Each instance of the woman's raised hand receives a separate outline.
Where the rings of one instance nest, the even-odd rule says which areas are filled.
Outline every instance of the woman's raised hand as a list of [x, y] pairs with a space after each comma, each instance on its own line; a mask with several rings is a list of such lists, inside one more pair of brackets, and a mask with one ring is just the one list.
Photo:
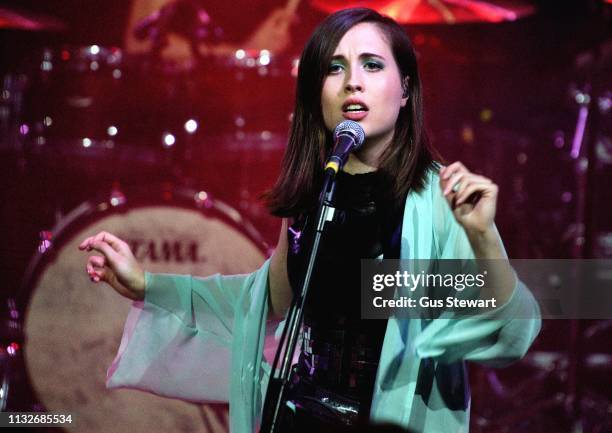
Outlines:
[[89, 251], [93, 250], [101, 254], [90, 256], [87, 261], [86, 270], [91, 280], [95, 283], [103, 281], [112, 286], [119, 294], [133, 300], [144, 300], [145, 284], [144, 272], [131, 251], [127, 243], [110, 233], [102, 231], [94, 236], [88, 237], [78, 246], [80, 250]]
[[483, 233], [493, 228], [499, 187], [488, 178], [472, 173], [460, 162], [455, 162], [440, 170], [440, 186], [450, 206], [457, 221], [469, 232]]

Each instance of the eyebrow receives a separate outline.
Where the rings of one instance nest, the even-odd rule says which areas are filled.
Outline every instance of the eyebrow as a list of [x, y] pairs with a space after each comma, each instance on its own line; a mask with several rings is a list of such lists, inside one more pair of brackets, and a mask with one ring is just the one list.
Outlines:
[[[365, 53], [360, 53], [359, 56], [360, 59], [374, 57], [378, 58], [382, 60], [386, 60], [385, 57], [379, 54], [364, 52]], [[334, 55], [331, 60], [343, 60], [346, 58], [342, 55]]]

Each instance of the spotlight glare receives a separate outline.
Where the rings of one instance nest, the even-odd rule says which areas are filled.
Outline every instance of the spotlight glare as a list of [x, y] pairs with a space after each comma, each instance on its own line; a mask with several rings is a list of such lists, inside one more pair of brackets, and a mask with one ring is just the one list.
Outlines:
[[259, 64], [263, 66], [266, 66], [270, 64], [271, 58], [270, 51], [265, 49], [260, 51], [259, 60]]
[[198, 127], [198, 125], [197, 121], [193, 119], [190, 119], [186, 121], [184, 125], [185, 130], [190, 134], [191, 134], [195, 133]]
[[170, 147], [174, 145], [176, 141], [175, 136], [169, 133], [165, 133], [163, 136], [163, 143], [166, 147]]
[[51, 71], [53, 68], [53, 63], [47, 60], [43, 60], [41, 64], [41, 70], [46, 71]]

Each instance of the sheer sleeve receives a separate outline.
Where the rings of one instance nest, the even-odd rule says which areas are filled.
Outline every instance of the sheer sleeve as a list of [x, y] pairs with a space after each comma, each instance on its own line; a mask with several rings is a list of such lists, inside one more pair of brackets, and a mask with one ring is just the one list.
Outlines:
[[228, 402], [230, 395], [233, 339], [236, 327], [241, 326], [240, 309], [246, 305], [256, 282], [267, 279], [269, 260], [260, 269], [252, 274], [224, 276], [218, 274], [203, 278], [186, 275], [156, 274], [146, 273], [146, 292], [144, 302], [134, 303], [127, 318], [119, 350], [107, 373], [107, 388], [132, 388], [150, 392], [166, 397], [171, 397], [200, 402]]

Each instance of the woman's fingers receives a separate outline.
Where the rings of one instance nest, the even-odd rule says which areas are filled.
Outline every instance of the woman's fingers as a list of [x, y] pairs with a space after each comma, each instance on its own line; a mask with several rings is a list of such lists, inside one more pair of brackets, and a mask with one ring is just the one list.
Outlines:
[[129, 247], [127, 243], [111, 233], [105, 231], [101, 231], [95, 235], [87, 238], [82, 241], [79, 245], [79, 249], [83, 250], [87, 250], [91, 249], [94, 243], [99, 242], [104, 242], [111, 246], [115, 251], [122, 253], [129, 253], [130, 251]]
[[440, 186], [445, 198], [449, 204], [457, 221], [466, 229], [484, 230], [490, 227], [494, 221], [498, 191], [498, 186], [486, 177], [472, 173], [461, 162], [456, 162], [440, 169]]
[[88, 237], [82, 241], [78, 248], [81, 250], [83, 250], [88, 249], [89, 244], [90, 244], [93, 237]]
[[480, 197], [481, 195], [496, 194], [497, 190], [497, 186], [487, 177], [472, 173], [460, 162], [456, 162], [448, 166], [440, 169], [440, 184], [444, 195], [453, 209]]
[[445, 167], [443, 167], [440, 171], [440, 175], [442, 180], [446, 180], [450, 179], [450, 177], [459, 173], [462, 172], [468, 171], [466, 167], [459, 161], [457, 161]]
[[479, 183], [473, 182], [461, 191], [455, 198], [454, 202], [455, 206], [459, 206], [467, 202], [469, 198], [479, 193], [481, 194], [484, 193], [491, 184], [483, 183]]
[[455, 173], [446, 180], [443, 192], [443, 195], [448, 195], [451, 191], [456, 193], [461, 185], [462, 185], [461, 180], [465, 177], [466, 173]]
[[93, 249], [101, 253], [109, 260], [114, 263], [116, 263], [121, 259], [121, 255], [126, 255], [130, 253], [129, 246], [120, 239], [112, 234], [105, 231], [102, 231], [95, 235], [87, 238], [79, 245], [79, 249], [89, 251]]
[[101, 280], [105, 280], [107, 275], [106, 261], [103, 256], [90, 256], [87, 261], [86, 270], [92, 281], [97, 282]]
[[92, 256], [88, 258], [88, 262], [91, 263], [91, 264], [94, 269], [94, 270], [98, 270], [103, 269], [106, 265], [106, 261], [104, 257], [102, 256]]
[[118, 252], [125, 253], [130, 251], [129, 246], [124, 241], [112, 234], [107, 232], [100, 232], [101, 239], [100, 240], [109, 244], [114, 250]]
[[102, 231], [85, 239], [78, 245], [79, 249], [89, 251], [93, 250], [102, 254], [90, 256], [87, 261], [86, 271], [93, 282], [104, 281], [110, 285], [120, 294], [134, 300], [144, 300], [144, 273], [132, 253], [127, 243], [114, 235], [105, 231]]
[[92, 281], [95, 281], [95, 277], [97, 277], [97, 275], [96, 271], [95, 271], [92, 263], [88, 260], [86, 264], [86, 271], [88, 275]]
[[458, 189], [457, 185], [459, 185], [462, 178], [465, 174], [471, 174], [465, 167], [461, 162], [458, 161], [453, 163], [446, 167], [442, 167], [440, 170], [440, 186], [442, 190], [444, 195], [447, 196], [454, 189]]
[[121, 256], [106, 242], [99, 240], [94, 240], [89, 244], [88, 248], [97, 251], [102, 254], [112, 263], [117, 263], [121, 260]]
[[[452, 200], [454, 199], [471, 184], [475, 182], [486, 183], [492, 183], [492, 181], [486, 177], [469, 172], [468, 170], [461, 166], [457, 166], [451, 171], [441, 172], [440, 184], [443, 190], [443, 195], [446, 196], [454, 192], [455, 197], [447, 197]], [[446, 168], [452, 167], [450, 166]]]
[[445, 195], [451, 192], [451, 191], [455, 193], [455, 199], [457, 199], [470, 185], [475, 184], [486, 184], [484, 185], [492, 184], [491, 180], [487, 178], [482, 176], [469, 173], [470, 174], [463, 174], [456, 176], [459, 178], [457, 182], [453, 177], [453, 183], [452, 187], [448, 187]]

